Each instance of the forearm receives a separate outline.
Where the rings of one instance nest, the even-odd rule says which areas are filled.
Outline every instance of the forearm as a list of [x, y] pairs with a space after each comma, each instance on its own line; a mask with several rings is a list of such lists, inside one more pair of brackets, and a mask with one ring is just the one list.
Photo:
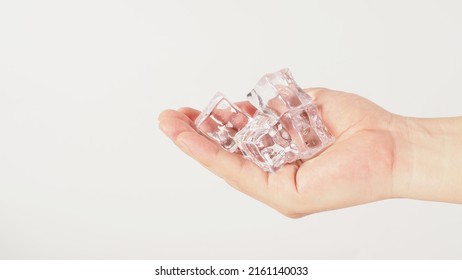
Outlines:
[[396, 165], [394, 169], [396, 179], [395, 181], [394, 192], [397, 197], [405, 197], [426, 200], [442, 201], [458, 203], [462, 203], [462, 117], [429, 119], [398, 117], [400, 119], [398, 127], [395, 131], [396, 147]]

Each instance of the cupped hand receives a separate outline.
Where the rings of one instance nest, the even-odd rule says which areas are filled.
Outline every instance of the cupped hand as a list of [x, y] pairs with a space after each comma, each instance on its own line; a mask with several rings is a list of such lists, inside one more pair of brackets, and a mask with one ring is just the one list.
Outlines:
[[[298, 217], [317, 212], [336, 209], [370, 202], [393, 197], [395, 184], [396, 144], [395, 122], [399, 122], [400, 117], [390, 113], [370, 101], [354, 94], [319, 88], [304, 90], [312, 96], [318, 107], [327, 127], [336, 139], [335, 143], [316, 157], [305, 161], [287, 164], [275, 173], [267, 173], [238, 154], [226, 152], [217, 144], [195, 131], [194, 120], [201, 112], [191, 108], [182, 108], [178, 110], [166, 110], [159, 115], [159, 125], [162, 130], [179, 148], [236, 189], [261, 201], [289, 217]], [[252, 108], [247, 102], [237, 103], [243, 110], [252, 113]]]

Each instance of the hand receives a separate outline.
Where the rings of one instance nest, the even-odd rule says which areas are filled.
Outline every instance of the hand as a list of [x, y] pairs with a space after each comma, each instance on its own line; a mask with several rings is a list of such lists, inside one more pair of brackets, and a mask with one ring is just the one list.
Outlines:
[[[183, 151], [235, 188], [265, 203], [289, 217], [294, 218], [317, 212], [341, 208], [394, 197], [413, 197], [425, 199], [432, 199], [431, 189], [428, 193], [413, 192], [411, 185], [418, 185], [413, 176], [420, 163], [416, 161], [415, 151], [409, 147], [410, 140], [410, 119], [390, 113], [373, 103], [357, 95], [319, 88], [305, 90], [311, 95], [318, 106], [326, 126], [336, 138], [336, 142], [317, 157], [298, 163], [287, 164], [275, 173], [267, 173], [240, 155], [227, 152], [210, 140], [196, 132], [194, 128], [194, 121], [200, 112], [191, 108], [182, 108], [177, 111], [165, 110], [159, 117], [159, 126], [174, 142]], [[243, 110], [252, 113], [252, 108], [246, 101], [238, 104]]]

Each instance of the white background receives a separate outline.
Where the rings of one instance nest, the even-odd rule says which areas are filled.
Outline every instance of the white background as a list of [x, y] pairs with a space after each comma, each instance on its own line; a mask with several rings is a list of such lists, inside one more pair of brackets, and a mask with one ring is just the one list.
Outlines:
[[0, 259], [61, 259], [78, 258], [141, 259], [268, 258], [353, 259], [462, 258], [462, 205], [402, 200], [391, 200], [318, 214], [296, 220], [285, 218], [270, 208], [236, 191], [179, 151], [157, 128], [157, 115], [164, 109], [185, 106], [203, 108], [216, 91], [220, 90], [233, 100], [241, 100], [263, 73], [289, 67], [302, 87], [322, 86], [357, 93], [396, 113], [422, 117], [460, 116], [462, 109], [462, 7], [459, 1], [118, 1], [0, 1]]

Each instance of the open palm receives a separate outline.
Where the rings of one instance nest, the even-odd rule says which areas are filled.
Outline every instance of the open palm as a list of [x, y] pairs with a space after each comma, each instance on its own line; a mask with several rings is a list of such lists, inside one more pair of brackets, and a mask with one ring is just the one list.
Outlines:
[[[348, 93], [319, 88], [305, 90], [311, 95], [318, 106], [326, 126], [336, 138], [335, 143], [317, 157], [301, 162], [287, 164], [275, 173], [267, 173], [240, 155], [227, 152], [210, 140], [196, 132], [194, 128], [194, 120], [201, 112], [191, 108], [184, 108], [177, 110], [165, 110], [159, 117], [159, 126], [181, 149], [211, 171], [237, 189], [263, 202], [290, 217], [299, 217], [312, 213], [355, 205], [392, 197], [394, 181], [393, 171], [395, 162], [395, 139], [392, 127], [397, 117], [364, 98]], [[242, 109], [251, 113], [252, 108], [246, 101], [239, 104]]]

